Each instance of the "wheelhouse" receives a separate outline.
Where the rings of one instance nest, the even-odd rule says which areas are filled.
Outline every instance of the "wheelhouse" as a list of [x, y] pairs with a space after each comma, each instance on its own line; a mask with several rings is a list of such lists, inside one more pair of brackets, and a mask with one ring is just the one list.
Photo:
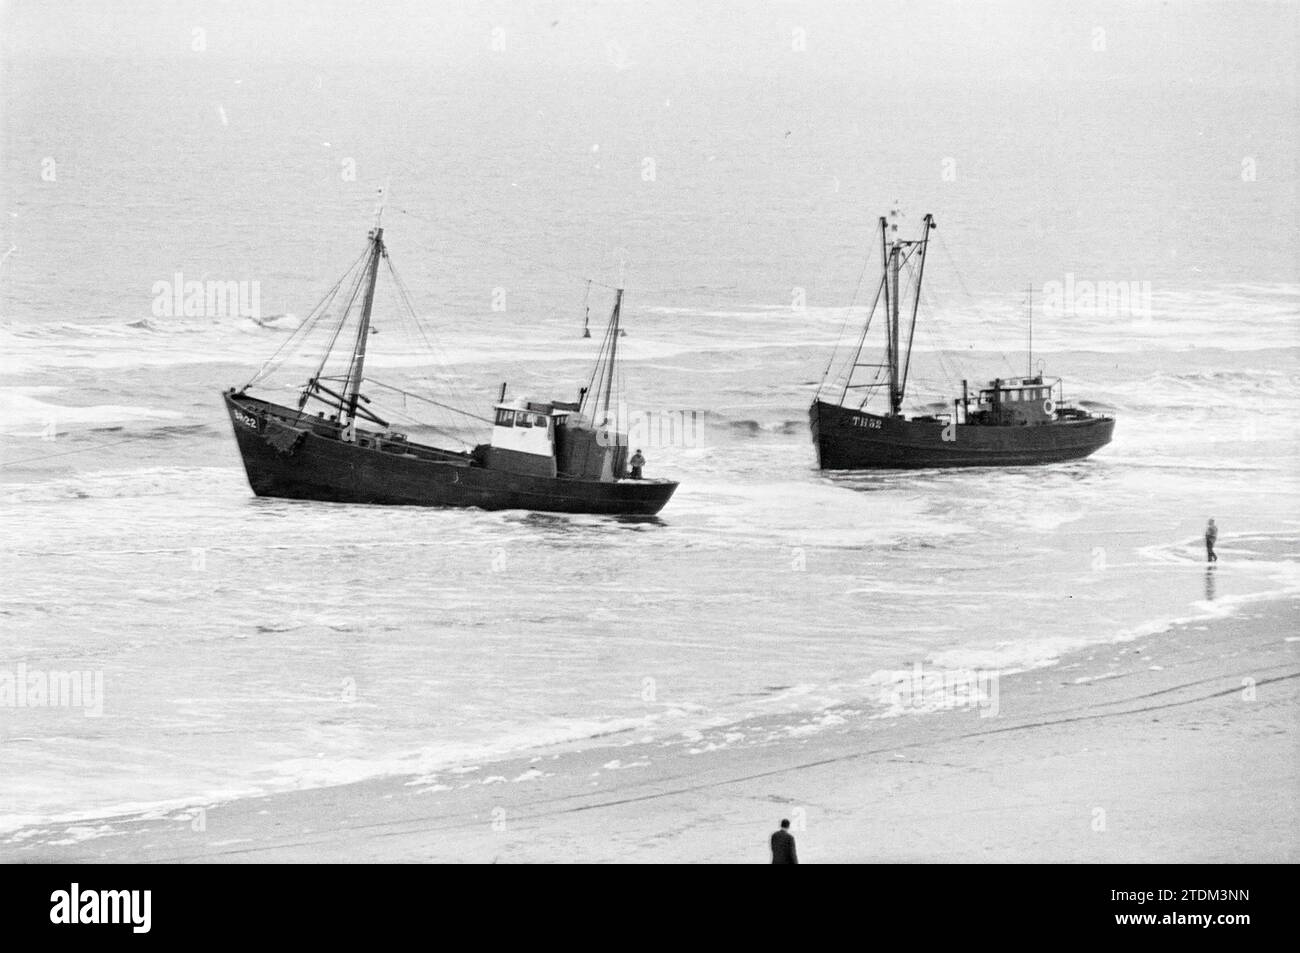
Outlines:
[[963, 380], [963, 397], [957, 402], [964, 422], [975, 424], [1010, 425], [1028, 425], [1050, 423], [1057, 418], [1058, 409], [1063, 406], [1063, 386], [1060, 378], [1048, 378], [1040, 374], [1030, 377], [996, 378], [980, 389], [974, 397], [968, 395], [967, 384]]
[[514, 404], [500, 404], [495, 407], [495, 417], [491, 440], [492, 447], [545, 456], [553, 456], [555, 451], [556, 429], [568, 415], [569, 410], [556, 410], [553, 405], [522, 401]]
[[494, 406], [494, 421], [489, 445], [485, 448], [490, 466], [521, 473], [554, 477], [557, 473], [557, 432], [571, 411], [551, 403], [541, 403], [521, 399], [510, 403], [500, 403]]

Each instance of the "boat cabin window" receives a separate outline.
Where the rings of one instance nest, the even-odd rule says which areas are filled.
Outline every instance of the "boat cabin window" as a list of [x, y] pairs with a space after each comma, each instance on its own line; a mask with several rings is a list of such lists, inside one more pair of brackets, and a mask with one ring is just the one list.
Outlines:
[[499, 408], [496, 412], [496, 425], [502, 427], [514, 427], [547, 429], [548, 425], [548, 417], [543, 414], [536, 414], [520, 410], [504, 409]]

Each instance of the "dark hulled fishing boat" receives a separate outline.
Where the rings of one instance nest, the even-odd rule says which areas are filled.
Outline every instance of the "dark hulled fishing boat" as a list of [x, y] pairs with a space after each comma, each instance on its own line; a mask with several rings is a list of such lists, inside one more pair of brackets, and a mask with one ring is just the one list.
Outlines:
[[[821, 470], [896, 469], [1035, 465], [1085, 458], [1111, 441], [1115, 419], [1065, 404], [1062, 381], [1035, 373], [1020, 377], [994, 379], [971, 394], [967, 382], [962, 380], [962, 396], [953, 399], [951, 412], [906, 417], [902, 411], [910, 363], [927, 248], [935, 222], [927, 214], [921, 239], [913, 241], [898, 240], [883, 216], [880, 220], [883, 272], [876, 296], [848, 366], [838, 402], [821, 398], [829, 380], [824, 379], [810, 410], [810, 424]], [[884, 363], [860, 363], [867, 332], [883, 296], [886, 321]], [[885, 387], [889, 409], [876, 413], [864, 409], [873, 392]], [[900, 330], [901, 291], [909, 293], [911, 304], [910, 324], [905, 339]], [[855, 383], [855, 373], [867, 368], [875, 370], [875, 378], [869, 383]], [[903, 268], [909, 267], [909, 287], [900, 289]]]
[[[673, 481], [627, 478], [627, 437], [616, 430], [610, 410], [623, 290], [617, 289], [611, 317], [590, 382], [575, 401], [505, 401], [505, 386], [489, 420], [464, 410], [458, 413], [492, 424], [491, 441], [464, 452], [417, 443], [388, 424], [363, 390], [363, 385], [377, 385], [419, 400], [420, 396], [363, 376], [380, 261], [388, 261], [382, 227], [370, 231], [368, 249], [294, 335], [325, 319], [327, 305], [343, 287], [345, 304], [318, 368], [301, 392], [295, 408], [247, 394], [249, 385], [223, 394], [252, 491], [259, 496], [369, 504], [469, 507], [638, 516], [658, 514], [679, 485]], [[329, 377], [323, 373], [331, 349], [354, 316], [357, 324], [352, 351], [343, 374]], [[405, 298], [404, 289], [394, 271], [393, 281]]]

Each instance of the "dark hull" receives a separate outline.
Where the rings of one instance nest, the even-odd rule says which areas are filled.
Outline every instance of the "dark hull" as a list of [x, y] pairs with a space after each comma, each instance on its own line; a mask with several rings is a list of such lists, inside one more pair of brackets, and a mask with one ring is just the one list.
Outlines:
[[816, 400], [810, 410], [810, 420], [820, 468], [828, 470], [869, 469], [903, 469], [1039, 465], [1085, 458], [1111, 441], [1114, 419], [1099, 416], [1077, 420], [1061, 420], [1034, 426], [994, 426], [957, 424], [947, 432], [951, 439], [944, 440], [946, 425], [939, 422], [904, 420], [857, 411]]
[[[277, 426], [276, 419], [296, 419], [294, 411], [241, 395], [223, 394], [251, 488], [257, 496], [350, 503], [447, 507], [475, 507], [488, 510], [521, 509], [551, 512], [649, 516], [659, 513], [679, 484], [668, 481], [634, 481], [604, 482], [524, 475], [472, 465], [467, 458], [432, 459], [368, 448], [305, 430], [300, 433]], [[266, 438], [273, 428], [290, 437], [276, 443]]]

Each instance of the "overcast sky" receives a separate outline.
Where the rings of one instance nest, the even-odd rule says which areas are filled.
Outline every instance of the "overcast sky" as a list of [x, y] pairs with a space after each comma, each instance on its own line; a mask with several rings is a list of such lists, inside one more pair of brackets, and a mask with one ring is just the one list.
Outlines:
[[11, 0], [3, 5], [5, 52], [151, 58], [189, 55], [200, 30], [208, 56], [240, 59], [367, 60], [380, 64], [410, 57], [460, 70], [482, 65], [576, 69], [607, 66], [611, 57], [621, 58], [626, 67], [658, 70], [761, 72], [789, 62], [793, 43], [805, 44], [799, 69], [887, 76], [896, 82], [953, 75], [996, 80], [1053, 81], [1090, 78], [1258, 85], [1294, 94], [1298, 4], [1155, 2], [918, 2], [662, 2], [545, 0], [509, 2], [402, 0], [248, 0], [193, 2]]

